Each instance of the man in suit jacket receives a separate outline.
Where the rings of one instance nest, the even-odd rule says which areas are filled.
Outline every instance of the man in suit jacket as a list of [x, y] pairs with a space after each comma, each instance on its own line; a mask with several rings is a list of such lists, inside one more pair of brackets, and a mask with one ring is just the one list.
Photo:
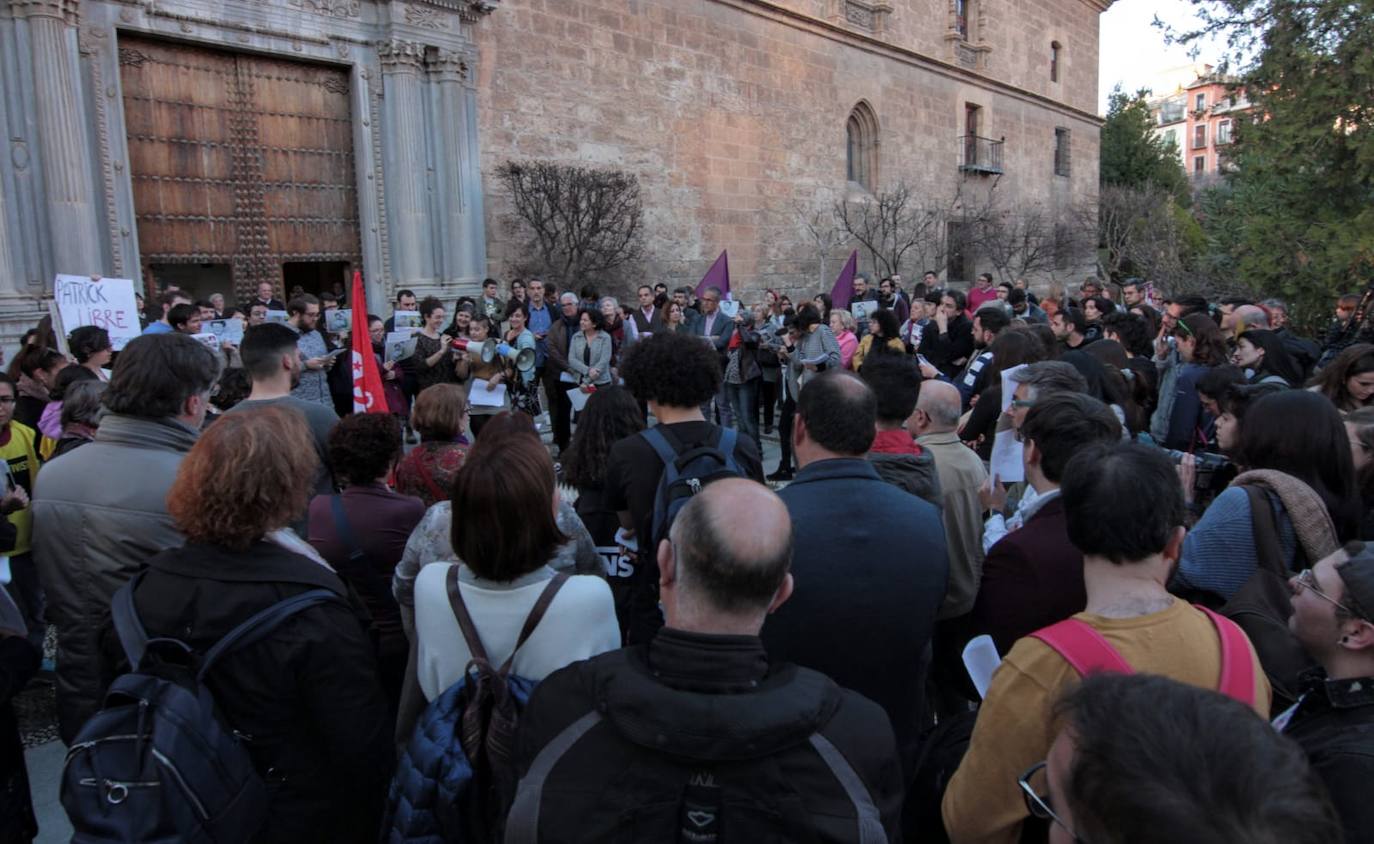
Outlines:
[[1081, 612], [1086, 604], [1082, 554], [1069, 540], [1066, 517], [1059, 491], [1063, 470], [1072, 456], [1093, 443], [1111, 444], [1120, 440], [1122, 428], [1114, 413], [1103, 402], [1080, 393], [1065, 393], [1039, 400], [1029, 411], [1021, 427], [1026, 478], [1039, 496], [1024, 517], [1023, 526], [1000, 539], [987, 554], [972, 615], [971, 635], [991, 634], [1000, 653], [1008, 652], [1017, 639]]
[[881, 705], [891, 718], [904, 771], [909, 776], [914, 764], [924, 705], [924, 656], [947, 585], [948, 569], [944, 532], [937, 507], [882, 480], [866, 457], [875, 435], [877, 401], [872, 390], [853, 373], [832, 369], [813, 378], [801, 389], [792, 439], [801, 470], [780, 494], [792, 518], [794, 541], [793, 575], [798, 586], [793, 598], [769, 619], [762, 633], [770, 659], [794, 662], [819, 671]]
[[[709, 287], [703, 294], [699, 302], [701, 309], [701, 316], [696, 325], [695, 333], [710, 338], [720, 360], [721, 371], [724, 373], [728, 345], [734, 330], [735, 323], [720, 310], [722, 291], [716, 287]], [[723, 383], [715, 399], [719, 424], [729, 427], [734, 425], [733, 414], [724, 393]]]

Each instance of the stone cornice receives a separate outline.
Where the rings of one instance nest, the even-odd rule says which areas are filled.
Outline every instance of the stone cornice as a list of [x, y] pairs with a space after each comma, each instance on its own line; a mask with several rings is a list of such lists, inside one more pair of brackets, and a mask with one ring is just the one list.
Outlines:
[[501, 0], [411, 0], [411, 2], [417, 2], [423, 5], [438, 7], [458, 14], [463, 23], [474, 23], [495, 10], [499, 5]]
[[[1083, 110], [1046, 96], [927, 55], [853, 30], [777, 4], [771, 0], [710, 0], [718, 4], [733, 7], [747, 14], [763, 16], [799, 29], [811, 30], [821, 37], [849, 44], [872, 53], [889, 57], [908, 64], [915, 65], [963, 82], [972, 82], [1017, 98], [1038, 103], [1097, 126], [1102, 124], [1103, 118], [1092, 112]], [[1082, 0], [1094, 8], [1109, 0]]]

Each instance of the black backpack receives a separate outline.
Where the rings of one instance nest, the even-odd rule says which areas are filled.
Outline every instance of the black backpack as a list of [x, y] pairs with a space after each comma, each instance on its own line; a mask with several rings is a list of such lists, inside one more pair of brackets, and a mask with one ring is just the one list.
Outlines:
[[[244, 738], [221, 720], [204, 679], [221, 657], [260, 640], [291, 617], [311, 607], [332, 601], [347, 605], [336, 593], [318, 588], [284, 599], [243, 621], [206, 651], [194, 672], [195, 652], [186, 643], [170, 638], [149, 639], [134, 607], [133, 593], [144, 576], [141, 572], [115, 594], [112, 604], [114, 626], [132, 671], [116, 679], [107, 693], [102, 707], [82, 728], [69, 748], [63, 770], [61, 801], [74, 829], [74, 840], [85, 842], [247, 842], [260, 830], [268, 815], [268, 793], [244, 745]], [[165, 661], [157, 656], [166, 651], [176, 659]]]
[[707, 485], [722, 478], [743, 477], [744, 473], [734, 457], [738, 434], [733, 429], [716, 427], [707, 443], [684, 443], [666, 426], [658, 425], [640, 433], [656, 452], [664, 466], [655, 497], [650, 543], [646, 546], [640, 537], [640, 552], [653, 556], [660, 542], [666, 538], [677, 515], [690, 499]]

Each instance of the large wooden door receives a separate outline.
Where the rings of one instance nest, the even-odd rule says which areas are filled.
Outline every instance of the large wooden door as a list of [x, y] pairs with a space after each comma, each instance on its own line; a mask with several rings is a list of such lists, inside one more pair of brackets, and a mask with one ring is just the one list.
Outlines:
[[348, 73], [342, 69], [121, 35], [119, 52], [140, 252], [146, 279], [151, 264], [230, 265], [237, 299], [247, 300], [261, 281], [270, 281], [281, 294], [283, 264], [338, 263], [360, 266], [360, 246]]

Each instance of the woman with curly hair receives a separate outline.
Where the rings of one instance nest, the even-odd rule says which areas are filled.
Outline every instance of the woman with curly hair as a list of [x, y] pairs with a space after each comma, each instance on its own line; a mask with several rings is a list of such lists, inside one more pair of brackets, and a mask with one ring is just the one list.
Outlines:
[[906, 353], [906, 347], [901, 338], [897, 317], [892, 310], [883, 308], [873, 312], [868, 321], [868, 332], [859, 343], [852, 356], [849, 368], [856, 372], [861, 371], [865, 358], [873, 355], [889, 353], [902, 354]]
[[[187, 544], [155, 554], [131, 583], [133, 606], [149, 638], [179, 639], [200, 656], [243, 621], [285, 599], [322, 588], [333, 598], [302, 610], [260, 639], [226, 654], [208, 673], [204, 681], [226, 726], [253, 740], [244, 743], [256, 771], [269, 784], [266, 822], [252, 839], [257, 842], [375, 842], [393, 759], [392, 731], [365, 610], [350, 599], [350, 589], [316, 551], [286, 528], [302, 515], [312, 492], [319, 458], [303, 415], [287, 407], [262, 407], [251, 413], [228, 413], [203, 431], [181, 464], [167, 498], [168, 512]], [[115, 676], [119, 667], [107, 663], [101, 676]]]
[[613, 444], [644, 429], [644, 421], [634, 397], [624, 387], [612, 386], [597, 391], [588, 400], [568, 450], [562, 458], [563, 481], [578, 491], [575, 508], [598, 546], [613, 546], [615, 533], [620, 526], [617, 513], [605, 505], [606, 462]]
[[356, 591], [368, 609], [378, 644], [378, 659], [382, 680], [392, 706], [398, 701], [408, 650], [399, 610], [390, 588], [393, 571], [402, 555], [411, 532], [425, 514], [426, 506], [419, 498], [392, 492], [386, 481], [402, 454], [401, 425], [392, 414], [364, 413], [347, 416], [337, 424], [328, 437], [328, 454], [336, 477], [343, 486], [342, 494], [315, 496], [309, 507], [308, 542]]
[[1342, 412], [1346, 413], [1370, 406], [1374, 399], [1374, 344], [1360, 343], [1346, 348], [1314, 378], [1309, 389], [1325, 396]]

